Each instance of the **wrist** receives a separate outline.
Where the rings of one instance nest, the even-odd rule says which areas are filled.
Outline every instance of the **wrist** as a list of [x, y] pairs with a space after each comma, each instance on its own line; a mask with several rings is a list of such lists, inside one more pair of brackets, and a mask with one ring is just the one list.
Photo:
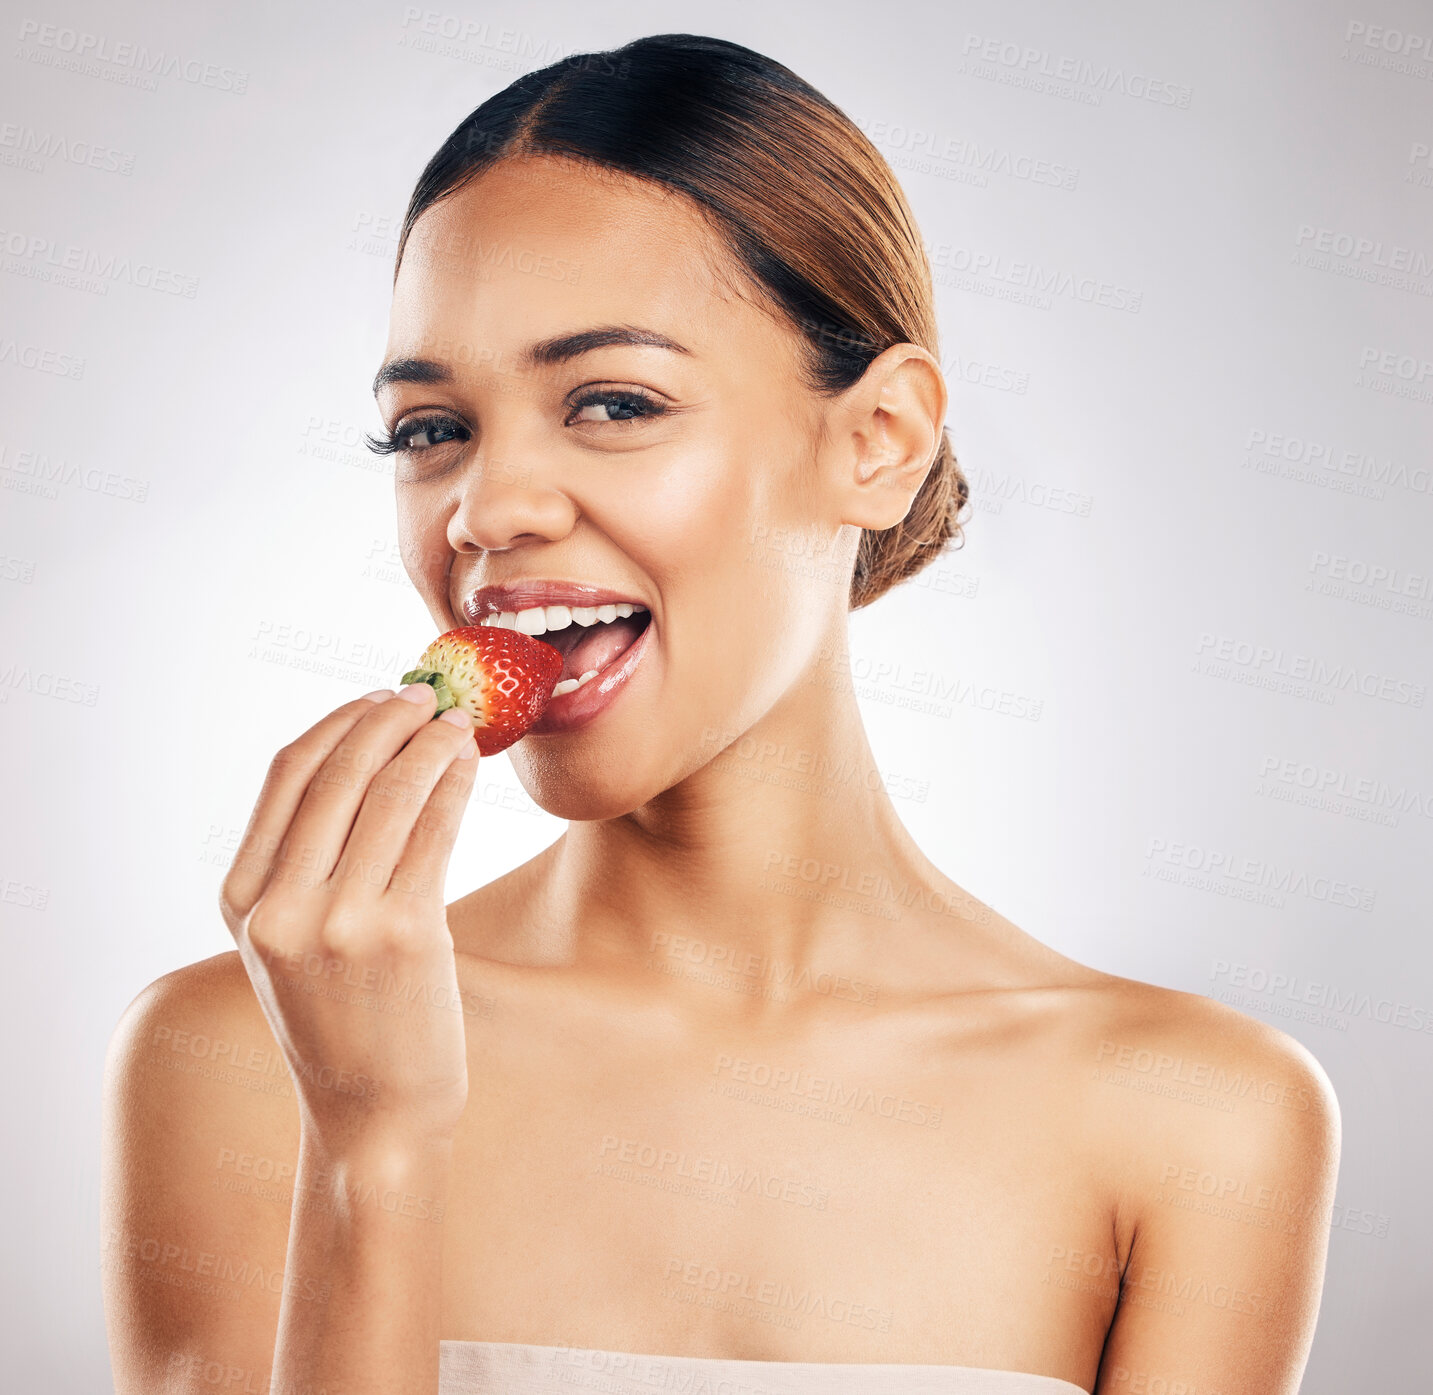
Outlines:
[[450, 1137], [370, 1136], [345, 1139], [340, 1147], [331, 1139], [312, 1139], [301, 1142], [294, 1194], [296, 1208], [319, 1214], [325, 1213], [366, 1228], [375, 1223], [386, 1224], [385, 1218], [441, 1223], [446, 1213], [452, 1169], [453, 1144]]
[[336, 1130], [301, 1126], [299, 1158], [313, 1165], [327, 1167], [346, 1166], [397, 1178], [410, 1173], [430, 1173], [450, 1168], [453, 1154], [453, 1135], [449, 1132], [386, 1127]]

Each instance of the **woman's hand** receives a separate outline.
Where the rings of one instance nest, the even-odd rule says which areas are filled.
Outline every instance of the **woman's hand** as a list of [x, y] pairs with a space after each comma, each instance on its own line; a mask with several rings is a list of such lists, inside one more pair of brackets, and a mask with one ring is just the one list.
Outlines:
[[423, 1145], [449, 1140], [466, 1102], [467, 1078], [462, 1006], [443, 896], [445, 871], [478, 763], [471, 719], [452, 709], [434, 721], [435, 696], [428, 684], [411, 684], [395, 695], [384, 691], [343, 705], [275, 756], [239, 850], [222, 886], [221, 907], [266, 1017], [292, 1072], [305, 1136], [339, 1152], [369, 1143]]

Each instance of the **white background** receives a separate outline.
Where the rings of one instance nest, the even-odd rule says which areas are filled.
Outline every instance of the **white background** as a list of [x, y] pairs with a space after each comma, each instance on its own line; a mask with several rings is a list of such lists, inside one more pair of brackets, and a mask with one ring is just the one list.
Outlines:
[[[523, 5], [284, 2], [228, 7], [151, 3], [6, 6], [0, 62], [0, 599], [0, 704], [6, 777], [0, 904], [9, 984], [3, 1028], [12, 1140], [0, 1155], [7, 1241], [1, 1322], [11, 1389], [86, 1392], [110, 1389], [99, 1293], [98, 1142], [102, 1053], [124, 1005], [157, 975], [232, 946], [215, 908], [216, 887], [272, 751], [346, 697], [393, 682], [426, 643], [431, 625], [397, 564], [390, 480], [357, 438], [379, 423], [367, 388], [383, 349], [394, 231], [419, 170], [459, 119], [522, 71], [652, 32], [686, 30], [739, 40], [785, 62], [860, 121], [894, 163], [936, 260], [952, 436], [978, 499], [966, 548], [852, 621], [858, 680], [874, 746], [914, 835], [950, 875], [1058, 950], [1106, 970], [1232, 1001], [1303, 1040], [1328, 1070], [1342, 1102], [1345, 1148], [1322, 1316], [1305, 1392], [1418, 1388], [1429, 1370], [1429, 1069], [1433, 1048], [1427, 873], [1433, 794], [1427, 691], [1433, 679], [1433, 6], [1428, 3], [890, 3]], [[454, 860], [454, 895], [530, 856], [561, 830], [490, 760]], [[179, 59], [180, 72], [155, 79], [72, 52], [80, 32]], [[79, 287], [46, 279], [72, 248], [111, 269]], [[1050, 91], [1030, 79], [1063, 69], [1075, 78]]]

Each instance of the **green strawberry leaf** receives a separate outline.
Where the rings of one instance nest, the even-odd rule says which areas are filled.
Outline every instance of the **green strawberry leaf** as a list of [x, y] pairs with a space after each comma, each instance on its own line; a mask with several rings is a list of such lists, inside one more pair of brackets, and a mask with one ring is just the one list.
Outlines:
[[434, 688], [437, 700], [434, 718], [450, 708], [457, 705], [442, 673], [423, 669], [415, 669], [403, 675], [400, 681], [402, 685], [421, 682], [426, 683]]

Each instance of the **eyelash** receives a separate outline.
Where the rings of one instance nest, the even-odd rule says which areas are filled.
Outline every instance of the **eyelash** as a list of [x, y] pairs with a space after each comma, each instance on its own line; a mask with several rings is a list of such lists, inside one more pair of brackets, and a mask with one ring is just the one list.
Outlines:
[[[442, 440], [420, 448], [409, 444], [414, 437], [444, 426], [455, 427], [466, 434], [467, 428], [450, 415], [430, 413], [402, 423], [397, 428], [380, 436], [368, 435], [367, 440], [368, 449], [379, 455], [421, 453], [449, 442]], [[633, 390], [599, 390], [585, 392], [572, 403], [570, 417], [587, 406], [615, 403], [638, 404], [641, 410], [633, 416], [593, 425], [626, 425], [632, 422], [662, 415], [669, 410], [667, 406], [645, 392]]]
[[467, 429], [452, 418], [444, 415], [432, 414], [418, 417], [400, 424], [396, 429], [381, 436], [369, 435], [367, 439], [368, 449], [378, 455], [405, 454], [432, 449], [432, 445], [416, 448], [408, 444], [412, 437], [441, 426], [452, 426], [465, 433]]

